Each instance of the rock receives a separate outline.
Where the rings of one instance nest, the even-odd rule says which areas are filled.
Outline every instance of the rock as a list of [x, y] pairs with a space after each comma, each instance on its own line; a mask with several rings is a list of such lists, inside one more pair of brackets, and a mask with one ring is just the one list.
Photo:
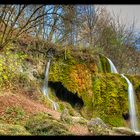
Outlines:
[[109, 127], [99, 118], [92, 118], [87, 124], [88, 130], [94, 135], [108, 135], [112, 132], [109, 131], [111, 131]]
[[138, 136], [140, 136], [140, 132], [136, 132], [134, 133]]
[[123, 127], [114, 127], [111, 129], [115, 132], [125, 135], [136, 135], [136, 133], [129, 128]]
[[77, 123], [82, 124], [87, 124], [88, 121], [82, 117], [80, 116], [71, 116], [66, 108], [62, 111], [62, 112], [60, 116], [61, 121], [62, 121], [69, 124], [73, 124]]
[[103, 128], [108, 128], [108, 126], [99, 118], [92, 118], [88, 123], [89, 128], [91, 126], [96, 126], [94, 125], [98, 126], [101, 126]]
[[78, 123], [83, 124], [87, 124], [88, 120], [87, 120], [82, 117], [72, 117], [72, 123]]
[[67, 109], [65, 108], [62, 112], [60, 116], [60, 118], [63, 122], [71, 124], [72, 123], [72, 119]]
[[[92, 118], [88, 123], [87, 125], [90, 132], [94, 135], [114, 135], [112, 136], [117, 135], [127, 135], [131, 136], [132, 135], [136, 135], [136, 132], [132, 131], [130, 128], [122, 127], [114, 127], [112, 128], [108, 126], [99, 118]], [[138, 136], [140, 133], [137, 133]]]

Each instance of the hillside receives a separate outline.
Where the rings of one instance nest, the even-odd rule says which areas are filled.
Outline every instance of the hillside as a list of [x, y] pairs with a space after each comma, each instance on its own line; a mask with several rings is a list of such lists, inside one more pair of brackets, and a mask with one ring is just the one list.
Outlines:
[[[65, 48], [50, 44], [46, 44], [45, 48], [40, 48], [40, 50], [31, 48], [31, 49], [26, 48], [26, 45], [16, 46], [20, 44], [11, 44], [6, 48], [10, 48], [1, 52], [0, 58], [1, 77], [0, 106], [0, 125], [4, 126], [6, 127], [0, 127], [0, 131], [1, 135], [136, 135], [130, 128], [128, 101], [128, 95], [127, 90], [128, 86], [124, 78], [122, 78], [120, 74], [112, 73], [110, 67], [109, 63], [104, 55], [100, 53], [96, 49], [86, 48], [77, 49], [70, 47]], [[140, 123], [140, 115], [140, 75], [130, 75], [126, 75], [133, 84], [136, 95], [137, 109], [138, 113], [137, 116]], [[42, 88], [44, 84], [46, 67], [48, 63], [51, 59], [48, 77], [48, 90], [49, 98], [55, 102], [58, 106], [57, 110], [54, 110], [50, 101], [47, 96], [43, 95]], [[15, 47], [18, 48], [14, 52]]]

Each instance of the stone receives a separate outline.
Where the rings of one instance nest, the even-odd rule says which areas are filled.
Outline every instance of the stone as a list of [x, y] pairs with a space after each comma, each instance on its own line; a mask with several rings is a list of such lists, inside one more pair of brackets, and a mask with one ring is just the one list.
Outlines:
[[133, 132], [130, 128], [124, 127], [114, 127], [111, 129], [115, 132], [125, 135], [136, 135], [134, 131]]
[[108, 126], [99, 118], [92, 118], [87, 124], [88, 130], [94, 135], [109, 135], [110, 131], [111, 131], [109, 127], [110, 126]]
[[134, 133], [138, 136], [140, 136], [140, 132], [136, 132]]
[[108, 128], [108, 127], [103, 121], [102, 119], [101, 121], [101, 119], [97, 117], [98, 118], [93, 118], [88, 122], [88, 126], [96, 126], [94, 125], [99, 126], [100, 126], [104, 128]]
[[72, 123], [72, 119], [67, 109], [65, 108], [62, 112], [60, 116], [60, 119], [64, 122], [70, 124]]
[[94, 135], [110, 135], [114, 136], [123, 135], [136, 135], [135, 132], [134, 133], [131, 129], [124, 127], [114, 127], [112, 128], [108, 126], [99, 118], [92, 118], [87, 124], [89, 131]]
[[84, 119], [86, 118], [80, 117], [74, 117], [76, 116], [72, 117], [72, 123], [87, 124], [88, 120]]

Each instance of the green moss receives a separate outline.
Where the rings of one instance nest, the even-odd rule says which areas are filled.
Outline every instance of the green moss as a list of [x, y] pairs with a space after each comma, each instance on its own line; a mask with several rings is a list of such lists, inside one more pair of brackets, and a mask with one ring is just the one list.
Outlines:
[[99, 68], [100, 72], [108, 73], [111, 72], [110, 69], [110, 64], [108, 62], [107, 58], [104, 56], [100, 54], [99, 53], [100, 64]]
[[4, 124], [0, 124], [0, 135], [31, 135], [23, 126], [17, 125], [8, 124], [2, 123]]
[[[111, 125], [116, 126], [122, 126], [124, 121], [122, 117], [123, 112], [128, 112], [128, 97], [127, 90], [128, 86], [127, 83], [124, 78], [123, 78], [118, 74], [111, 74], [110, 71], [110, 66], [107, 59], [102, 55], [97, 56], [97, 55], [93, 54], [87, 50], [73, 51], [72, 55], [72, 51], [67, 49], [66, 55], [66, 59], [63, 55], [57, 55], [53, 60], [50, 67], [49, 80], [49, 81], [56, 82], [61, 82], [64, 87], [68, 90], [74, 94], [77, 93], [78, 97], [82, 99], [84, 103], [84, 107], [80, 110], [80, 113], [85, 117], [90, 119], [91, 117], [95, 116], [100, 117], [105, 121]], [[137, 94], [140, 90], [140, 81], [138, 77], [134, 76], [130, 76], [130, 80], [134, 83], [134, 87]], [[64, 105], [60, 106], [62, 111], [64, 109]], [[110, 119], [111, 117], [115, 119]], [[100, 64], [99, 62], [100, 59]]]
[[127, 77], [130, 81], [131, 82], [132, 82], [135, 92], [137, 95], [140, 95], [140, 75], [126, 75]]
[[125, 124], [124, 120], [122, 116], [110, 116], [106, 118], [104, 118], [105, 123], [112, 125], [110, 126], [118, 127], [125, 126]]
[[[73, 56], [70, 56], [70, 53], [67, 57], [67, 59], [65, 60], [62, 58], [56, 58], [52, 63], [50, 69], [49, 77], [49, 81], [57, 82], [61, 82], [63, 86], [69, 90], [71, 92], [75, 94], [76, 93], [77, 93], [79, 97], [83, 99], [84, 103], [85, 106], [89, 106], [87, 108], [91, 110], [92, 106], [92, 83], [91, 74], [92, 73], [89, 68], [86, 64], [80, 64], [80, 62], [76, 61]], [[91, 98], [87, 98], [90, 97], [91, 97]]]
[[57, 102], [59, 106], [59, 110], [62, 111], [64, 110], [65, 106], [62, 102]]
[[114, 119], [114, 126], [118, 125], [115, 123], [117, 122], [119, 126], [120, 125], [122, 125], [121, 120], [120, 123], [115, 119], [121, 118], [123, 121], [122, 114], [126, 111], [128, 111], [128, 103], [127, 88], [127, 84], [126, 84], [124, 79], [119, 76], [121, 75], [115, 74], [111, 74], [107, 73], [109, 74], [97, 74], [97, 75], [93, 77], [93, 90], [94, 94], [93, 101], [93, 116], [97, 116], [101, 117], [104, 121], [108, 120], [107, 122], [111, 124], [112, 126], [113, 122], [112, 124], [113, 121], [109, 121], [110, 118], [112, 118], [112, 116], [116, 116]]

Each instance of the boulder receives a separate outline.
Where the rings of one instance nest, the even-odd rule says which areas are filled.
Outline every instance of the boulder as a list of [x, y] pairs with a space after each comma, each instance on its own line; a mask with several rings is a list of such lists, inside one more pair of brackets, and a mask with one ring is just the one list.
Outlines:
[[92, 118], [87, 124], [88, 130], [94, 135], [108, 135], [112, 132], [109, 131], [111, 131], [109, 127], [110, 126], [108, 126], [99, 118]]
[[134, 131], [133, 132], [130, 128], [124, 127], [113, 127], [112, 130], [117, 133], [119, 133], [123, 135], [136, 135]]
[[74, 117], [76, 116], [70, 118], [72, 118], [72, 123], [87, 124], [88, 120], [84, 119], [86, 118], [80, 117]]
[[72, 123], [72, 119], [67, 109], [65, 108], [62, 112], [60, 116], [61, 121], [65, 122], [66, 123], [71, 124]]

